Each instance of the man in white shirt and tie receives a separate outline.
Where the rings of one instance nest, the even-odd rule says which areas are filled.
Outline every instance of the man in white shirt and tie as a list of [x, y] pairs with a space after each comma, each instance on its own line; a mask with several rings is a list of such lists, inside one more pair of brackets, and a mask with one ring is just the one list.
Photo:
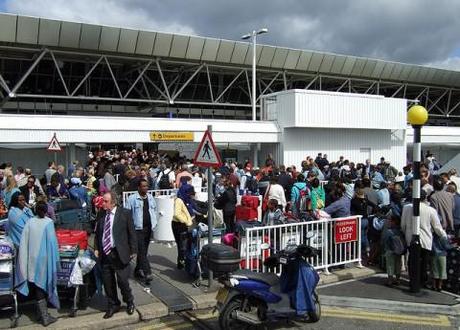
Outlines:
[[130, 211], [117, 206], [117, 196], [112, 192], [104, 194], [103, 199], [103, 211], [100, 212], [97, 223], [95, 242], [95, 254], [101, 265], [104, 288], [108, 301], [108, 309], [104, 316], [105, 319], [111, 318], [114, 314], [120, 310], [121, 301], [118, 299], [117, 288], [117, 283], [121, 292], [123, 300], [127, 305], [127, 314], [132, 315], [135, 310], [134, 300], [128, 280], [130, 273], [130, 261], [136, 258], [137, 248], [137, 240], [132, 218]]

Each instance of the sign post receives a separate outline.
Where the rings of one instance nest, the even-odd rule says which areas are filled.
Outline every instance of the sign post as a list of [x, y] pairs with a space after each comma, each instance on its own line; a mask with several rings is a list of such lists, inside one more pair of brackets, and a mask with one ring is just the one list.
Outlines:
[[62, 149], [59, 142], [58, 141], [56, 135], [56, 133], [55, 132], [48, 146], [47, 150], [50, 151], [54, 152], [54, 161], [57, 166], [57, 152], [61, 152], [62, 150]]
[[[204, 135], [195, 154], [193, 164], [200, 166], [207, 167], [207, 179], [208, 201], [208, 244], [213, 243], [213, 194], [212, 187], [213, 179], [211, 167], [218, 167], [222, 164], [220, 156], [216, 147], [212, 139], [212, 125], [208, 125], [207, 130]], [[208, 287], [211, 288], [213, 281], [213, 275], [211, 270], [208, 270]]]

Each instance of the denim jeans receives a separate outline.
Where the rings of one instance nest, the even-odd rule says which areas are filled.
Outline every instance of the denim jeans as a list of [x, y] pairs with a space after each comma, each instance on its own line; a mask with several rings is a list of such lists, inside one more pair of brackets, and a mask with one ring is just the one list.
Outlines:
[[368, 228], [369, 222], [367, 218], [362, 218], [361, 221], [361, 250], [363, 251], [367, 251], [365, 250], [369, 249], [369, 242], [367, 234], [367, 230]]

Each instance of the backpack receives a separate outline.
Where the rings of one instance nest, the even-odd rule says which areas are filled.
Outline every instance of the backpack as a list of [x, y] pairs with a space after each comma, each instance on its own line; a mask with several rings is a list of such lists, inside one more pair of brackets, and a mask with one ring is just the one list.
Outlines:
[[299, 190], [299, 195], [296, 201], [297, 210], [300, 212], [307, 212], [310, 208], [311, 210], [311, 205], [310, 207], [311, 201], [309, 195], [309, 191], [308, 187], [303, 188], [305, 189], [300, 189], [297, 185], [292, 186]]
[[397, 255], [404, 255], [407, 251], [407, 245], [404, 238], [401, 233], [397, 233], [395, 234], [390, 236], [389, 245], [392, 252]]
[[163, 171], [160, 173], [162, 174], [160, 178], [158, 186], [159, 186], [159, 189], [171, 189], [171, 184], [169, 178], [169, 173], [172, 171], [170, 170], [167, 174]]
[[258, 183], [255, 177], [254, 176], [250, 176], [246, 175], [246, 181], [245, 188], [252, 193], [256, 193], [258, 190]]

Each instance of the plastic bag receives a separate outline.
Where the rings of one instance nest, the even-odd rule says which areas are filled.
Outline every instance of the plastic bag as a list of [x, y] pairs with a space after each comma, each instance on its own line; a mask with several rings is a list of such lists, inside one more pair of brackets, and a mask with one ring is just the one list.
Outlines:
[[213, 208], [213, 227], [216, 228], [223, 228], [224, 226], [223, 214], [223, 210], [220, 210]]
[[69, 279], [69, 286], [83, 285], [83, 276], [81, 268], [79, 264], [78, 259], [74, 264], [74, 268], [73, 266], [72, 272]]
[[0, 239], [0, 259], [9, 259], [15, 256], [15, 248], [13, 243], [9, 237], [5, 237]]
[[92, 259], [88, 256], [82, 255], [84, 256], [79, 257], [78, 260], [79, 266], [81, 269], [82, 275], [86, 275], [87, 274], [92, 270], [96, 263], [96, 261]]
[[377, 218], [377, 217], [373, 219], [373, 228], [377, 231], [381, 231], [383, 229], [385, 222], [385, 218]]

